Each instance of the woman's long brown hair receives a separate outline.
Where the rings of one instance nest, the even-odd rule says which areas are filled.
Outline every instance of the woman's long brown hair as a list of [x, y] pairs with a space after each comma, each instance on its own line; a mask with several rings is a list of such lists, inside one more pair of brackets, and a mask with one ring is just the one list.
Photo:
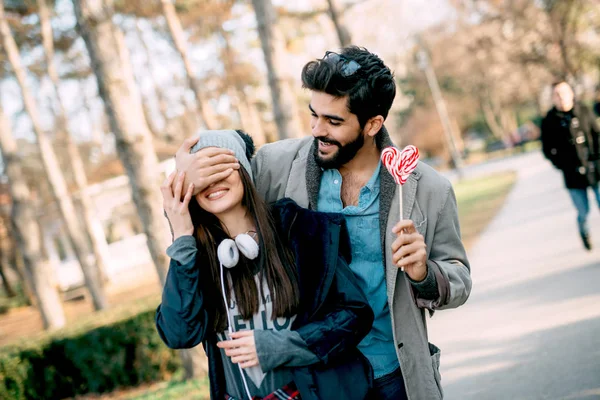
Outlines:
[[[283, 243], [277, 232], [276, 226], [266, 204], [256, 190], [249, 175], [241, 166], [239, 171], [244, 190], [242, 204], [254, 220], [257, 232], [259, 245], [259, 257], [255, 260], [249, 260], [240, 253], [240, 259], [236, 267], [224, 270], [225, 282], [231, 282], [239, 310], [244, 319], [248, 320], [259, 311], [259, 295], [264, 299], [263, 292], [259, 293], [254, 275], [258, 273], [260, 277], [266, 280], [271, 296], [273, 307], [273, 318], [293, 316], [296, 312], [299, 304], [299, 292], [295, 261], [287, 245]], [[202, 290], [210, 297], [203, 300], [211, 305], [215, 332], [223, 332], [227, 326], [227, 318], [221, 293], [220, 268], [217, 256], [217, 248], [221, 241], [231, 237], [216, 216], [202, 209], [194, 198], [190, 202], [189, 209], [195, 229], [198, 247], [197, 268], [200, 268]], [[231, 300], [229, 291], [226, 296], [229, 305]], [[208, 259], [208, 266], [204, 263]]]

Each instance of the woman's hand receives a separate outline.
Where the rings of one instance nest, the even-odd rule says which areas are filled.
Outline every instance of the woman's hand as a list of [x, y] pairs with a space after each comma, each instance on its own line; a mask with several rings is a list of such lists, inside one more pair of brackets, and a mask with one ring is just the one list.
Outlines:
[[198, 142], [199, 138], [198, 134], [193, 135], [195, 136], [185, 140], [175, 155], [176, 165], [176, 170], [187, 172], [186, 180], [195, 184], [194, 190], [196, 195], [212, 184], [225, 179], [235, 171], [241, 167], [234, 155], [234, 152], [228, 149], [214, 147], [206, 148], [192, 154], [190, 152], [191, 148]]
[[[191, 183], [188, 187], [182, 202], [182, 189], [185, 176], [184, 172], [177, 173], [173, 171], [165, 181], [161, 187], [161, 191], [163, 196], [163, 207], [166, 213], [173, 232], [174, 240], [182, 236], [189, 235], [193, 235], [194, 229], [188, 206], [191, 199], [195, 184]], [[176, 175], [177, 179], [174, 189], [171, 188]]]
[[254, 337], [254, 330], [246, 331], [235, 332], [231, 334], [231, 340], [217, 342], [217, 346], [220, 348], [225, 349], [225, 354], [230, 358], [232, 363], [239, 364], [243, 368], [247, 368], [260, 365], [259, 364]]

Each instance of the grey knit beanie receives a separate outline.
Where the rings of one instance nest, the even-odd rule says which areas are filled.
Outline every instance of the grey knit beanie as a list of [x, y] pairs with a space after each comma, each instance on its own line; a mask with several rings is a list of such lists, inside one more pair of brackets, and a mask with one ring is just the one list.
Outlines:
[[246, 156], [246, 145], [244, 141], [235, 130], [206, 130], [199, 132], [199, 141], [190, 149], [190, 153], [194, 153], [204, 148], [211, 147], [215, 147], [228, 149], [234, 152], [234, 155], [249, 175], [252, 180], [253, 176], [250, 162]]

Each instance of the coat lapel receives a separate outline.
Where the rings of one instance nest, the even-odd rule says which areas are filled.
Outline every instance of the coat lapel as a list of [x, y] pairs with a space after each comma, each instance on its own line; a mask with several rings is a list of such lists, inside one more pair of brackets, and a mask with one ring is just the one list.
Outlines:
[[[390, 209], [392, 201], [396, 192], [396, 185], [392, 177], [384, 166], [380, 171], [380, 206], [379, 210], [380, 216], [380, 229], [381, 247], [384, 254], [384, 260], [385, 258], [385, 238], [388, 218], [390, 213]], [[390, 137], [385, 127], [383, 127], [380, 133], [380, 139], [377, 144], [380, 151], [389, 146], [395, 146]]]
[[[313, 141], [306, 159], [306, 170], [305, 174], [306, 186], [308, 197], [308, 208], [312, 210], [317, 210], [318, 196], [320, 188], [321, 178], [323, 173], [321, 168], [317, 165], [314, 155], [313, 157], [315, 143]], [[295, 176], [293, 174], [293, 170], [291, 176]]]
[[283, 197], [292, 198], [300, 207], [307, 208], [316, 209], [316, 199], [313, 204], [312, 198], [317, 198], [318, 194], [320, 178], [320, 169], [317, 167], [313, 157], [308, 156], [310, 148], [312, 150], [312, 145], [306, 143], [300, 150], [298, 155], [292, 165]]

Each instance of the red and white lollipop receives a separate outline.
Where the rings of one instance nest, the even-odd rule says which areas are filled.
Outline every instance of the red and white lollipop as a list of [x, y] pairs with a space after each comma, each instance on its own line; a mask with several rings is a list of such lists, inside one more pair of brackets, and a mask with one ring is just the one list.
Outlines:
[[398, 186], [400, 214], [400, 220], [403, 220], [403, 204], [402, 187], [406, 182], [418, 164], [419, 152], [415, 146], [409, 145], [404, 148], [401, 152], [396, 148], [392, 146], [386, 148], [382, 151], [381, 160], [384, 165], [392, 176]]
[[383, 150], [381, 156], [382, 162], [394, 179], [398, 185], [404, 185], [411, 174], [417, 166], [419, 157], [419, 151], [415, 146], [409, 145], [404, 148], [401, 153], [396, 147], [388, 147]]

